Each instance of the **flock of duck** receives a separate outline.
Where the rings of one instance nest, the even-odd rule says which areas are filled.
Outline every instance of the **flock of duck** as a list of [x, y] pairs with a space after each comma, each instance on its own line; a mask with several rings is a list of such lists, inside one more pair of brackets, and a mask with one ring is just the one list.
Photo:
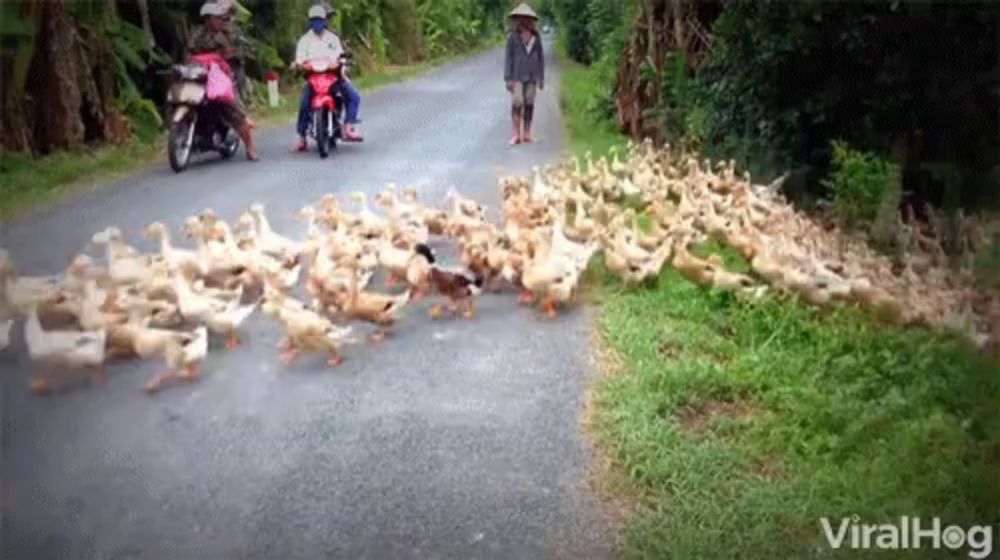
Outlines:
[[[281, 325], [285, 335], [279, 346], [281, 360], [289, 363], [302, 353], [323, 353], [332, 367], [341, 364], [340, 347], [357, 341], [351, 322], [374, 324], [372, 342], [390, 335], [406, 306], [425, 297], [442, 298], [428, 311], [432, 318], [456, 313], [475, 318], [474, 298], [482, 292], [515, 288], [521, 303], [538, 303], [543, 317], [556, 317], [559, 308], [574, 301], [583, 272], [599, 253], [607, 269], [631, 287], [639, 287], [669, 265], [692, 282], [754, 298], [769, 290], [790, 293], [818, 307], [840, 302], [870, 308], [878, 318], [905, 326], [917, 324], [959, 330], [981, 346], [1000, 347], [1000, 297], [976, 286], [969, 267], [950, 267], [938, 241], [913, 222], [900, 220], [901, 241], [909, 248], [899, 263], [870, 249], [863, 241], [801, 215], [780, 196], [776, 185], [752, 185], [748, 175], [738, 175], [732, 162], [714, 164], [668, 148], [656, 150], [648, 143], [629, 145], [622, 159], [616, 151], [595, 161], [589, 156], [534, 170], [532, 177], [500, 177], [502, 202], [500, 223], [488, 221], [484, 206], [450, 189], [443, 210], [423, 205], [415, 188], [388, 186], [373, 198], [375, 213], [362, 193], [351, 193], [355, 212], [330, 193], [298, 213], [307, 228], [304, 239], [292, 239], [273, 230], [262, 205], [256, 204], [230, 224], [208, 209], [185, 220], [182, 234], [196, 245], [191, 249], [174, 246], [169, 229], [159, 222], [147, 226], [143, 235], [159, 242], [159, 253], [147, 254], [128, 244], [121, 230], [113, 226], [94, 234], [87, 249], [102, 249], [100, 260], [81, 252], [61, 274], [42, 277], [17, 276], [8, 252], [0, 250], [0, 350], [7, 347], [15, 318], [24, 316], [24, 339], [31, 360], [43, 366], [30, 382], [34, 391], [50, 391], [57, 374], [89, 368], [96, 381], [103, 378], [105, 363], [122, 358], [159, 359], [166, 369], [148, 381], [146, 391], [155, 392], [170, 380], [196, 380], [210, 346], [209, 332], [221, 337], [229, 350], [240, 346], [240, 327], [258, 309]], [[728, 270], [718, 255], [699, 256], [698, 244], [710, 238], [738, 252], [750, 267], [746, 274]], [[437, 237], [453, 241], [462, 266], [443, 268], [429, 242]], [[377, 271], [387, 274], [383, 292], [369, 287]], [[968, 244], [980, 243], [969, 229]]]

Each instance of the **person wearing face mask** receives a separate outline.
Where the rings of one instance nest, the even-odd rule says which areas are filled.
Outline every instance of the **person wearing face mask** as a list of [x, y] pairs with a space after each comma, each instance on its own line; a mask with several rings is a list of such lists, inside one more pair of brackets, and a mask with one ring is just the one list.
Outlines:
[[[310, 28], [299, 40], [296, 49], [296, 56], [291, 68], [298, 68], [312, 61], [333, 61], [338, 64], [344, 50], [339, 37], [327, 28], [328, 11], [322, 5], [313, 5], [308, 12]], [[358, 122], [358, 114], [360, 103], [360, 95], [346, 77], [342, 77], [333, 88], [339, 88], [345, 100], [345, 113], [344, 140], [358, 142], [363, 140], [354, 127]], [[301, 100], [297, 123], [298, 143], [293, 147], [297, 151], [305, 151], [307, 147], [306, 135], [308, 131], [310, 108], [313, 93], [309, 84], [306, 84]]]

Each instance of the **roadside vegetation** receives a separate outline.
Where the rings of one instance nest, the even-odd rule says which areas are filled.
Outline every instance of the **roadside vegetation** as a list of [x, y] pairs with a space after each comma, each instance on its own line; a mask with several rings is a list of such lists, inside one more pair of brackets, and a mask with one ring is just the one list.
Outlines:
[[[593, 389], [589, 427], [601, 453], [612, 464], [612, 476], [628, 480], [610, 483], [632, 506], [622, 538], [626, 558], [886, 558], [885, 552], [830, 549], [819, 520], [827, 516], [835, 532], [843, 518], [858, 515], [862, 523], [897, 523], [902, 515], [969, 526], [994, 522], [1000, 494], [996, 463], [1000, 453], [1000, 378], [997, 363], [977, 354], [966, 340], [928, 330], [889, 328], [848, 307], [824, 312], [775, 294], [750, 302], [690, 283], [667, 267], [654, 285], [628, 291], [597, 262], [590, 271], [588, 291], [598, 306], [597, 326], [607, 373]], [[906, 166], [881, 151], [832, 141], [823, 173], [791, 185], [802, 192], [802, 206], [855, 229], [889, 252], [900, 201], [900, 172]], [[578, 156], [590, 149], [596, 156], [627, 137], [618, 134], [615, 111], [602, 110], [617, 85], [595, 51], [563, 66], [561, 95], [570, 146]], [[646, 109], [660, 119], [660, 140], [680, 142], [714, 156], [736, 157], [763, 175], [781, 173], [774, 146], [759, 146], [751, 157], [703, 136], [704, 115], [683, 109], [676, 94], [673, 102]], [[603, 5], [585, 0], [555, 0], [547, 13], [559, 23], [563, 52], [573, 53], [569, 32], [600, 28]], [[996, 243], [980, 256], [984, 282], [997, 279]], [[748, 270], [739, 257], [715, 244], [699, 250], [725, 255], [729, 270]], [[941, 550], [906, 550], [906, 558], [941, 558]], [[703, 94], [691, 93], [683, 101], [690, 106], [711, 104]], [[636, 3], [625, 3], [625, 32]], [[958, 181], [971, 201], [972, 182]], [[577, 50], [599, 42], [578, 40]], [[745, 3], [733, 2], [734, 10], [749, 10]], [[675, 93], [688, 92], [688, 86], [676, 86]], [[968, 166], [961, 174], [976, 175]]]
[[[164, 2], [101, 0], [51, 1], [16, 0], [0, 3], [0, 72], [4, 77], [0, 99], [0, 220], [21, 210], [51, 200], [73, 185], [123, 173], [160, 156], [169, 65], [182, 57], [187, 37], [200, 21], [199, 12], [203, 0]], [[448, 60], [497, 43], [503, 31], [505, 12], [511, 8], [507, 0], [393, 0], [388, 2], [336, 1], [332, 25], [355, 57], [354, 78], [362, 90], [404, 79]], [[302, 80], [287, 72], [286, 63], [293, 57], [296, 41], [306, 30], [305, 13], [316, 0], [242, 0], [237, 3], [238, 43], [249, 83], [249, 105], [259, 125], [274, 124], [294, 113]], [[284, 104], [276, 109], [268, 108], [264, 78], [271, 70], [281, 75]], [[52, 47], [53, 36], [61, 38], [65, 47]]]
[[[165, 133], [155, 133], [140, 137], [136, 136], [116, 145], [106, 145], [60, 152], [39, 159], [22, 154], [0, 154], [0, 220], [7, 219], [25, 210], [50, 202], [89, 183], [106, 182], [110, 179], [124, 175], [159, 159], [165, 160]], [[403, 65], [388, 65], [366, 73], [354, 80], [356, 87], [365, 94], [384, 86], [412, 78], [470, 53], [442, 55], [426, 61]], [[254, 115], [260, 127], [290, 126], [297, 111], [301, 84], [292, 82], [283, 85], [279, 106], [273, 108], [261, 102], [255, 108]], [[479, 52], [495, 45], [495, 41], [485, 41], [471, 53]]]

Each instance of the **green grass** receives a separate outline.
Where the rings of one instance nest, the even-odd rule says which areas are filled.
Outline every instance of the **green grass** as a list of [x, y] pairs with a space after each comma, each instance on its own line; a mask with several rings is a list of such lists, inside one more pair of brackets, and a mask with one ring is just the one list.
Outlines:
[[[1000, 477], [995, 466], [1000, 455], [1000, 379], [995, 365], [977, 357], [964, 342], [930, 332], [882, 328], [857, 311], [842, 309], [825, 316], [796, 302], [769, 298], [751, 303], [689, 283], [670, 271], [663, 273], [655, 288], [629, 293], [620, 291], [615, 281], [604, 279], [599, 327], [605, 341], [626, 366], [623, 375], [607, 377], [596, 390], [596, 438], [640, 488], [649, 507], [631, 521], [626, 536], [626, 557], [684, 558], [806, 558], [825, 543], [819, 518], [858, 515], [869, 522], [892, 521], [901, 515], [938, 516], [957, 524], [995, 522], [1000, 498]], [[941, 556], [926, 550], [907, 558], [936, 558]]]
[[30, 208], [50, 202], [86, 183], [119, 176], [135, 169], [162, 155], [164, 142], [144, 142], [137, 139], [132, 139], [119, 146], [107, 146], [62, 152], [36, 159], [17, 154], [0, 154], [0, 219], [6, 219]]
[[[963, 525], [996, 523], [1000, 514], [1000, 368], [975, 354], [967, 342], [930, 331], [881, 327], [860, 311], [844, 308], [823, 312], [788, 299], [769, 296], [753, 302], [691, 284], [669, 269], [651, 287], [628, 292], [597, 263], [586, 275], [586, 294], [599, 305], [598, 328], [611, 372], [594, 387], [591, 429], [599, 449], [612, 461], [614, 475], [629, 479], [624, 498], [638, 502], [637, 512], [626, 522], [622, 553], [625, 558], [687, 559], [882, 558], [943, 558], [942, 552], [926, 549], [895, 553], [829, 549], [819, 519], [828, 516], [836, 529], [842, 516], [858, 515], [867, 523], [897, 522], [903, 514]], [[588, 69], [563, 63], [564, 112], [572, 149], [600, 152], [616, 141], [583, 110], [595, 85], [586, 80]], [[725, 253], [728, 266], [745, 272], [746, 268], [734, 254]]]
[[[165, 158], [163, 133], [151, 141], [130, 140], [120, 146], [106, 146], [63, 152], [37, 159], [15, 154], [0, 154], [0, 220], [5, 220], [29, 209], [49, 203], [70, 192], [75, 192], [85, 185], [91, 185], [127, 174], [159, 158]], [[411, 78], [460, 58], [483, 52], [496, 46], [496, 41], [490, 40], [477, 48], [463, 53], [450, 55], [411, 65], [387, 67], [358, 77], [354, 84], [363, 92], [370, 92], [383, 86]], [[265, 127], [282, 126], [295, 117], [300, 89], [296, 85], [283, 92], [281, 104], [275, 108], [265, 106], [254, 112], [259, 125]]]
[[570, 151], [574, 154], [581, 155], [587, 150], [591, 150], [594, 154], [605, 153], [613, 146], [624, 145], [624, 140], [612, 124], [595, 117], [590, 107], [592, 98], [609, 85], [595, 79], [593, 70], [569, 59], [562, 48], [557, 47], [560, 76], [560, 105], [563, 113], [565, 130]]

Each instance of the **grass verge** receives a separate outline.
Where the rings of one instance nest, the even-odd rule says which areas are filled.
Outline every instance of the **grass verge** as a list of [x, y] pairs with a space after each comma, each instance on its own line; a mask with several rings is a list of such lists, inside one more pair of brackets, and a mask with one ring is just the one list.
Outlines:
[[596, 116], [590, 101], [609, 85], [595, 79], [591, 69], [572, 60], [567, 56], [561, 44], [557, 44], [556, 50], [560, 76], [559, 99], [564, 118], [565, 134], [571, 153], [581, 155], [588, 150], [596, 154], [605, 153], [612, 147], [624, 145], [625, 141], [612, 124]]
[[[626, 522], [622, 543], [625, 558], [691, 559], [776, 558], [882, 558], [887, 552], [830, 549], [819, 520], [827, 516], [836, 532], [842, 517], [859, 516], [862, 523], [899, 523], [900, 516], [919, 516], [927, 527], [933, 517], [961, 526], [995, 523], [1000, 495], [1000, 380], [996, 365], [976, 356], [966, 342], [927, 330], [883, 328], [858, 311], [845, 308], [824, 312], [772, 295], [751, 303], [691, 284], [667, 269], [651, 288], [627, 292], [597, 264], [588, 272], [588, 293], [599, 302], [598, 331], [606, 354], [616, 357], [612, 369], [593, 389], [587, 423], [600, 451], [630, 483], [609, 485], [628, 488], [626, 499], [638, 505]], [[587, 68], [569, 66], [563, 72], [564, 115], [574, 150], [602, 150], [611, 142], [586, 112]], [[907, 558], [942, 558], [944, 550], [923, 549], [897, 552]], [[729, 268], [745, 271], [747, 267], [729, 255]]]
[[[54, 201], [85, 184], [104, 181], [125, 175], [164, 156], [164, 135], [157, 135], [155, 139], [146, 141], [132, 139], [119, 146], [103, 146], [59, 153], [36, 159], [18, 154], [0, 154], [0, 220], [7, 220], [29, 209]], [[464, 57], [478, 54], [496, 46], [496, 42], [490, 40], [477, 49], [459, 54], [448, 55], [416, 64], [403, 66], [388, 66], [355, 79], [355, 85], [363, 92], [369, 92], [386, 85], [415, 77], [432, 69]], [[270, 127], [286, 124], [297, 112], [298, 89], [292, 88], [283, 93], [282, 102], [276, 109], [266, 106], [255, 112], [255, 117], [261, 127]]]

